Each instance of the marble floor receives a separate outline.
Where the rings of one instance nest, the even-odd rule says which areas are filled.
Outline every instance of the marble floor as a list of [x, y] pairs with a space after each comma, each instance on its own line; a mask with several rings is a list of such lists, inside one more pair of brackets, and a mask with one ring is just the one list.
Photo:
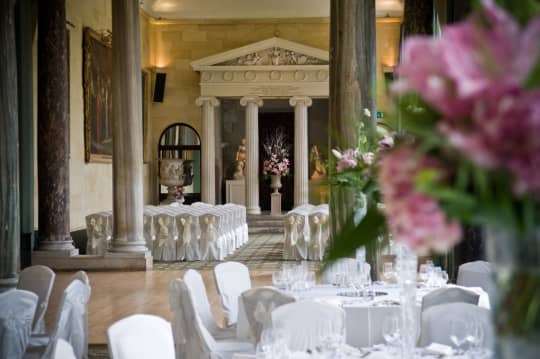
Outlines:
[[[107, 344], [106, 329], [116, 321], [130, 315], [140, 313], [157, 315], [169, 320], [173, 317], [169, 307], [169, 284], [172, 279], [183, 277], [184, 271], [113, 272], [88, 272], [92, 290], [89, 306], [89, 344]], [[63, 290], [68, 283], [73, 273], [69, 272], [58, 272], [46, 316], [47, 331], [50, 329], [55, 319], [60, 298]], [[220, 308], [212, 270], [200, 270], [205, 283], [215, 318], [219, 323], [223, 323], [223, 314]], [[256, 271], [250, 270], [253, 286], [267, 285], [271, 283], [271, 271]]]

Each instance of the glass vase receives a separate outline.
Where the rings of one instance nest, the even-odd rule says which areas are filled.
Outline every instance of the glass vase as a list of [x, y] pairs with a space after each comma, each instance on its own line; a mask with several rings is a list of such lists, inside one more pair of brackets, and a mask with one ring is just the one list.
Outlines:
[[407, 246], [400, 244], [397, 249], [397, 257], [396, 268], [400, 290], [400, 305], [401, 327], [401, 345], [400, 350], [401, 358], [406, 359], [414, 358], [418, 330], [419, 326], [418, 319], [418, 311], [416, 303], [417, 264], [418, 262], [416, 254]]
[[540, 358], [540, 226], [526, 235], [519, 235], [509, 230], [502, 230], [498, 228], [488, 228], [486, 232], [487, 255], [494, 269], [496, 290], [489, 295], [493, 310], [495, 329], [497, 338], [495, 351], [497, 358], [505, 359], [516, 358], [525, 359]]

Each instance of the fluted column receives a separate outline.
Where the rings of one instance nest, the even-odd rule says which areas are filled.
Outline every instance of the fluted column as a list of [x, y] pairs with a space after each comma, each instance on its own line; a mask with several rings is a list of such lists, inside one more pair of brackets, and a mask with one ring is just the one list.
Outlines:
[[[376, 125], [376, 101], [374, 89], [376, 85], [376, 60], [375, 35], [376, 25], [375, 0], [330, 0], [330, 66], [329, 88], [330, 92], [329, 101], [329, 145], [332, 149], [338, 147], [342, 149], [356, 147], [358, 140], [358, 122], [362, 121], [364, 125], [361, 130], [367, 137], [370, 142], [374, 142]], [[332, 239], [352, 214], [356, 204], [355, 193], [349, 189], [332, 185], [330, 189], [330, 214]], [[367, 108], [371, 111], [371, 117], [365, 116], [362, 111]], [[332, 159], [333, 155], [329, 153], [328, 158]]]
[[255, 96], [247, 96], [240, 99], [240, 104], [246, 107], [245, 115], [246, 131], [246, 143], [247, 151], [245, 171], [245, 181], [246, 195], [245, 195], [247, 211], [248, 214], [260, 214], [261, 210], [259, 204], [259, 147], [258, 124], [258, 109], [263, 105], [263, 101], [259, 98]]
[[0, 292], [17, 284], [19, 265], [19, 241], [20, 237], [19, 204], [19, 169], [18, 134], [19, 136], [17, 97], [17, 80], [14, 6], [14, 0], [0, 1], [0, 38], [3, 48], [3, 53], [0, 57], [0, 107], [2, 111], [0, 118], [0, 257]]
[[196, 101], [196, 105], [202, 107], [202, 135], [201, 162], [202, 166], [201, 193], [202, 201], [207, 203], [216, 204], [215, 197], [216, 192], [215, 157], [215, 107], [219, 106], [219, 100], [214, 97], [199, 97]]
[[312, 100], [310, 97], [296, 96], [289, 99], [289, 104], [295, 108], [294, 125], [294, 131], [295, 135], [294, 144], [294, 207], [309, 203], [309, 190], [308, 173], [309, 169], [308, 156], [308, 107], [312, 105]]
[[114, 224], [113, 245], [112, 252], [139, 253], [148, 251], [143, 235], [143, 173], [142, 122], [141, 77], [139, 11], [139, 0], [116, 0], [112, 2], [113, 64], [112, 70], [113, 114], [113, 204]]
[[38, 193], [39, 251], [59, 251], [63, 253], [76, 254], [70, 234], [69, 183], [69, 130], [68, 101], [69, 97], [68, 84], [68, 59], [66, 29], [66, 19], [65, 0], [53, 0], [38, 3], [38, 101], [37, 148], [38, 160]]

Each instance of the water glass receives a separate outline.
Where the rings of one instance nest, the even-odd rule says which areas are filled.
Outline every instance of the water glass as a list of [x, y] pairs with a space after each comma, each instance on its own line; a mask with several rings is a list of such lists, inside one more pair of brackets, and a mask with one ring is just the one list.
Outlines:
[[391, 352], [390, 355], [395, 355], [399, 346], [401, 342], [401, 320], [399, 316], [395, 315], [391, 315], [386, 317], [383, 321], [382, 328], [383, 337]]
[[390, 282], [394, 280], [395, 278], [395, 272], [393, 267], [394, 267], [392, 262], [386, 262], [384, 263], [383, 264], [383, 276], [386, 282]]
[[470, 329], [468, 322], [460, 319], [455, 319], [450, 322], [450, 340], [454, 345], [455, 349], [462, 351], [464, 346], [467, 342], [468, 333]]

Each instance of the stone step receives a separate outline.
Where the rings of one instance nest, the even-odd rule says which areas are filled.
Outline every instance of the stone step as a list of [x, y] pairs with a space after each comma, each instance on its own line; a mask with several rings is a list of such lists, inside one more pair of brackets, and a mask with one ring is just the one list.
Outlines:
[[283, 225], [283, 221], [281, 220], [268, 220], [264, 219], [266, 220], [248, 220], [248, 226], [255, 227], [282, 227]]
[[283, 234], [284, 232], [283, 228], [281, 227], [250, 227], [248, 224], [248, 233], [251, 234]]

